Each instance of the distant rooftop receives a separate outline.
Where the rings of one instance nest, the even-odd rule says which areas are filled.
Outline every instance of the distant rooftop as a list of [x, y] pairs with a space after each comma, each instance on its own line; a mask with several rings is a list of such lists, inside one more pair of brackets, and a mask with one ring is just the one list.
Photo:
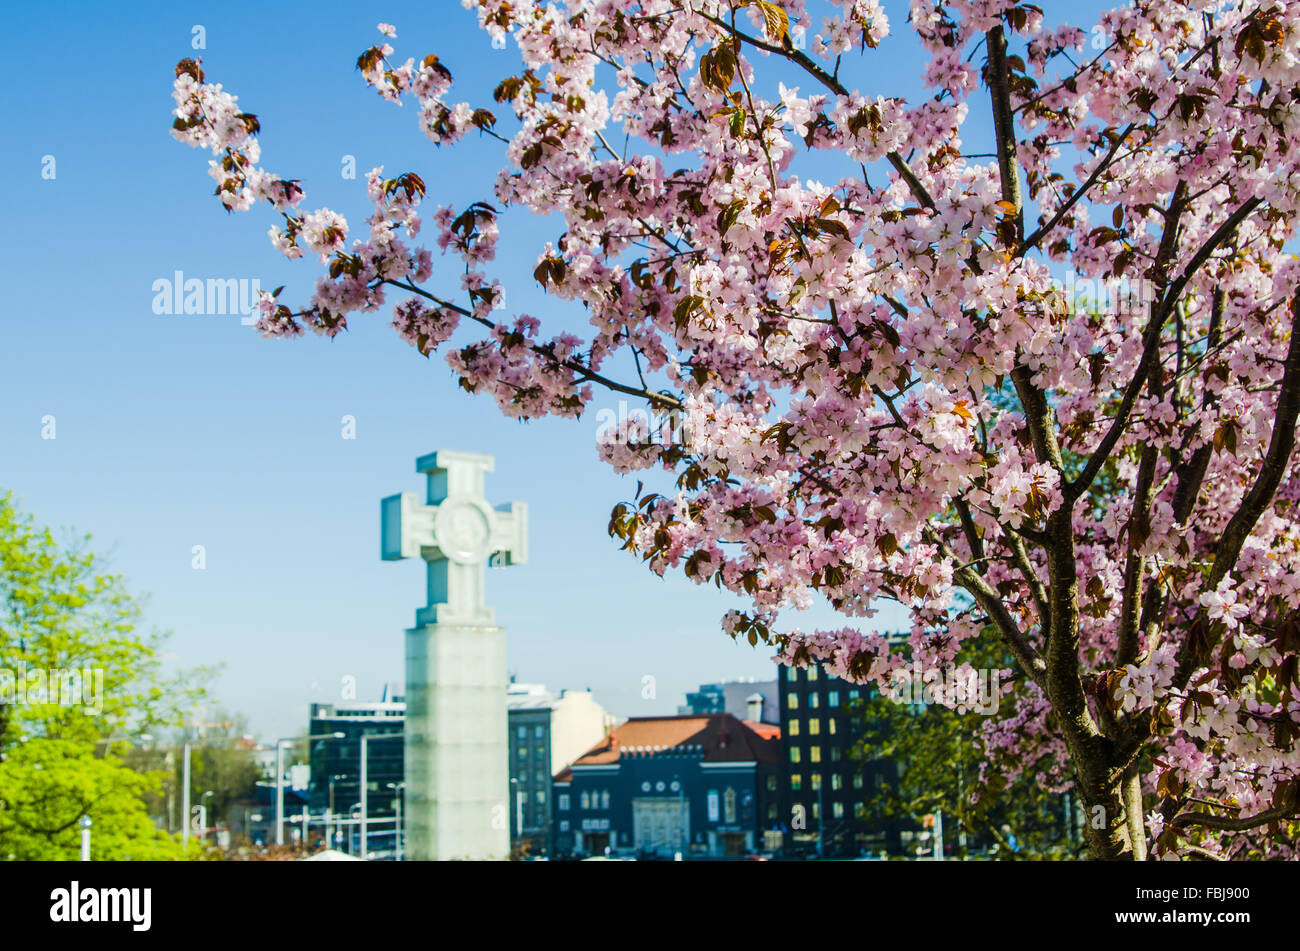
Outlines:
[[727, 713], [631, 718], [615, 729], [600, 742], [575, 762], [573, 767], [615, 763], [624, 755], [644, 755], [690, 753], [700, 755], [705, 762], [739, 762], [754, 761], [771, 763], [780, 762], [779, 727], [768, 724], [749, 724]]

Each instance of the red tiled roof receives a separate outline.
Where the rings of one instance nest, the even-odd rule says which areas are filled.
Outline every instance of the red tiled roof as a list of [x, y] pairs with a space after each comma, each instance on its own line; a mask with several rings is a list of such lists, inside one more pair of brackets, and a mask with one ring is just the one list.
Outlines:
[[623, 753], [646, 754], [671, 752], [680, 747], [700, 748], [704, 762], [780, 762], [779, 727], [768, 724], [751, 724], [726, 713], [722, 714], [632, 718], [626, 721], [574, 762], [574, 766], [610, 764], [617, 762]]

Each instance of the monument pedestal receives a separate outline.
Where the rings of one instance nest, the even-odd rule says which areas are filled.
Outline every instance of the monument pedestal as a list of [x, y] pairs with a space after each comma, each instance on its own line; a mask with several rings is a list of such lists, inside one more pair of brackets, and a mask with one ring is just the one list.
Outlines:
[[486, 559], [501, 567], [525, 563], [527, 550], [527, 507], [522, 501], [491, 508], [483, 498], [484, 474], [493, 470], [492, 456], [441, 450], [417, 459], [416, 470], [427, 476], [426, 504], [413, 491], [387, 497], [381, 503], [381, 557], [388, 561], [419, 556], [427, 562], [427, 606], [416, 611], [416, 627], [406, 631], [405, 805], [406, 853], [412, 860], [505, 859], [510, 855], [507, 687], [504, 630], [494, 624], [494, 611], [484, 603]]
[[509, 794], [505, 643], [503, 627], [442, 623], [430, 623], [406, 631], [405, 850], [410, 860], [500, 860], [509, 855]]

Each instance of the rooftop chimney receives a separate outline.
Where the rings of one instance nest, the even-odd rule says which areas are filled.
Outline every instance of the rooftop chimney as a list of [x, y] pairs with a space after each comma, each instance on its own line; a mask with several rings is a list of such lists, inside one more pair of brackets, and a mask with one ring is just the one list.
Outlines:
[[763, 717], [764, 699], [761, 693], [756, 692], [748, 697], [746, 701], [747, 717], [751, 722], [763, 723]]

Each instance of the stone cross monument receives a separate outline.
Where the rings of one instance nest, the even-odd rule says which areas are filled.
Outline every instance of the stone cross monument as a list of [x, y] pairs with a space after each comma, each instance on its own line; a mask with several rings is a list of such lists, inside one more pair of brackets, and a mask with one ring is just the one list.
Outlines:
[[381, 500], [382, 559], [391, 560], [419, 556], [427, 562], [428, 604], [417, 610], [415, 626], [406, 632], [405, 804], [405, 853], [411, 860], [504, 859], [509, 854], [507, 685], [504, 630], [494, 624], [494, 611], [484, 603], [484, 562], [499, 567], [526, 561], [526, 504], [518, 501], [492, 509], [484, 499], [484, 474], [494, 470], [493, 456], [441, 450], [417, 459], [416, 470], [428, 477], [425, 504], [414, 491]]

